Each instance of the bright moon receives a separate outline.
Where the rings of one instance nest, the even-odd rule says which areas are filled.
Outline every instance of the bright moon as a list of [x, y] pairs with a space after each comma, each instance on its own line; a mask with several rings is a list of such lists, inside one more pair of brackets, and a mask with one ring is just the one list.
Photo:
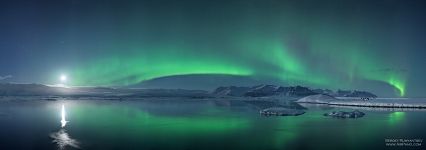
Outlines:
[[60, 78], [61, 83], [62, 82], [66, 82], [67, 78], [67, 76], [65, 75], [61, 75]]

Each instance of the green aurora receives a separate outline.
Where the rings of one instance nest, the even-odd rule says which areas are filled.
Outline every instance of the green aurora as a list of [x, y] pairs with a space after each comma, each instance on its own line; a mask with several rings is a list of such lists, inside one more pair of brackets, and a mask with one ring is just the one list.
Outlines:
[[[229, 56], [209, 53], [197, 53], [197, 48], [181, 46], [152, 47], [148, 48], [141, 47], [139, 49], [150, 49], [148, 52], [136, 49], [136, 52], [130, 56], [117, 54], [113, 57], [109, 57], [97, 60], [85, 66], [72, 71], [72, 85], [91, 85], [114, 86], [130, 85], [139, 83], [143, 81], [161, 77], [177, 75], [206, 74], [217, 74], [247, 76], [278, 79], [284, 83], [308, 85], [313, 85], [319, 87], [326, 87], [339, 88], [339, 86], [349, 86], [353, 81], [360, 80], [380, 81], [388, 84], [394, 87], [398, 91], [400, 96], [404, 96], [405, 90], [405, 82], [403, 74], [396, 72], [380, 71], [380, 69], [389, 67], [377, 57], [363, 55], [362, 50], [355, 47], [342, 52], [337, 51], [333, 52], [339, 57], [330, 57], [330, 52], [323, 52], [322, 49], [327, 49], [331, 47], [318, 45], [318, 51], [309, 56], [300, 56], [294, 53], [295, 50], [287, 46], [285, 42], [279, 42], [279, 40], [248, 40], [231, 45], [240, 51], [231, 51]], [[341, 65], [328, 65], [322, 61], [335, 63]], [[317, 64], [313, 64], [308, 60], [319, 60]], [[332, 47], [336, 50], [340, 47]]]
[[[69, 85], [82, 86], [120, 86], [131, 85], [157, 78], [179, 75], [210, 74], [241, 76], [263, 80], [274, 81], [278, 84], [301, 85], [323, 88], [340, 89], [357, 89], [361, 87], [365, 90], [385, 88], [395, 90], [395, 94], [405, 96], [409, 71], [406, 71], [409, 62], [401, 51], [407, 49], [413, 49], [409, 41], [410, 37], [404, 34], [412, 31], [395, 22], [395, 15], [385, 13], [394, 11], [392, 6], [377, 12], [375, 7], [358, 6], [355, 1], [344, 5], [333, 3], [329, 5], [316, 4], [316, 2], [300, 3], [290, 1], [270, 2], [251, 1], [247, 2], [211, 3], [195, 3], [190, 5], [171, 3], [165, 7], [161, 3], [134, 2], [123, 8], [115, 8], [113, 4], [106, 4], [89, 11], [95, 13], [85, 18], [72, 18], [67, 24], [67, 31], [63, 38], [68, 42], [63, 45], [73, 51], [72, 56], [80, 61], [68, 66], [66, 72], [70, 78]], [[111, 7], [118, 10], [114, 11], [106, 9]], [[370, 84], [380, 85], [372, 88]]]

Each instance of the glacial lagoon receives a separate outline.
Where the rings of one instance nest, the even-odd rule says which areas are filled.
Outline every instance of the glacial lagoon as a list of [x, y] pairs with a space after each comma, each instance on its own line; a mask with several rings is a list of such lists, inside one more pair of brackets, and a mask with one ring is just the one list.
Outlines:
[[[426, 111], [421, 109], [417, 110], [406, 109], [402, 110], [382, 109], [358, 109], [366, 114], [364, 117], [353, 119], [342, 119], [323, 116], [323, 114], [333, 111], [352, 111], [359, 108], [353, 107], [336, 107], [324, 105], [306, 105], [302, 107], [292, 103], [287, 105], [273, 102], [247, 102], [239, 100], [213, 99], [171, 99], [152, 98], [137, 100], [60, 100], [56, 101], [36, 100], [0, 100], [0, 149], [21, 150], [41, 149], [45, 150], [68, 149], [106, 150], [119, 149], [171, 149], [175, 150], [186, 149], [200, 150], [219, 149], [247, 150], [304, 149], [425, 149], [424, 142], [420, 140], [426, 139], [426, 116]], [[278, 107], [303, 109], [306, 113], [298, 116], [262, 116], [258, 112], [266, 107]], [[64, 104], [66, 119], [66, 126], [61, 127], [61, 108]], [[401, 143], [406, 145], [396, 145]]]

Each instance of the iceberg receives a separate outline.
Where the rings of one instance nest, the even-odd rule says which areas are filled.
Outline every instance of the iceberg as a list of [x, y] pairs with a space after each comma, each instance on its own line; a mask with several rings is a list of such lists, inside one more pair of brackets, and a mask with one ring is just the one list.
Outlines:
[[280, 107], [272, 107], [270, 108], [264, 109], [260, 111], [260, 114], [266, 116], [296, 116], [301, 115], [305, 113], [305, 111], [296, 109], [292, 109]]
[[336, 118], [359, 118], [364, 116], [366, 114], [360, 111], [356, 110], [351, 112], [339, 111], [335, 111], [328, 113], [324, 114], [324, 116], [328, 116]]

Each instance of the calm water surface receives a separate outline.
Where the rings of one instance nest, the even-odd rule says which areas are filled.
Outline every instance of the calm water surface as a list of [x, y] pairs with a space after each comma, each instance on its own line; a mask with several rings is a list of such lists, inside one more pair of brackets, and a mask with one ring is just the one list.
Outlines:
[[[7, 100], [0, 101], [0, 149], [4, 150], [57, 149], [86, 149], [90, 150], [129, 149], [192, 149], [196, 150], [215, 149], [219, 150], [228, 149], [261, 149], [383, 149], [425, 149], [425, 146], [408, 147], [385, 146], [385, 139], [426, 139], [426, 111], [392, 111], [360, 110], [366, 113], [366, 117], [355, 119], [339, 119], [324, 117], [324, 113], [337, 110], [351, 110], [324, 106], [307, 107], [306, 113], [300, 116], [282, 117], [264, 117], [259, 115], [259, 110], [270, 106], [279, 105], [271, 102], [250, 102], [219, 100], [192, 100], [172, 99], [166, 100], [153, 99], [149, 100], [127, 101], [92, 100], [41, 101]], [[65, 105], [67, 125], [61, 129], [61, 104]], [[284, 107], [300, 108], [300, 106], [286, 105]]]

